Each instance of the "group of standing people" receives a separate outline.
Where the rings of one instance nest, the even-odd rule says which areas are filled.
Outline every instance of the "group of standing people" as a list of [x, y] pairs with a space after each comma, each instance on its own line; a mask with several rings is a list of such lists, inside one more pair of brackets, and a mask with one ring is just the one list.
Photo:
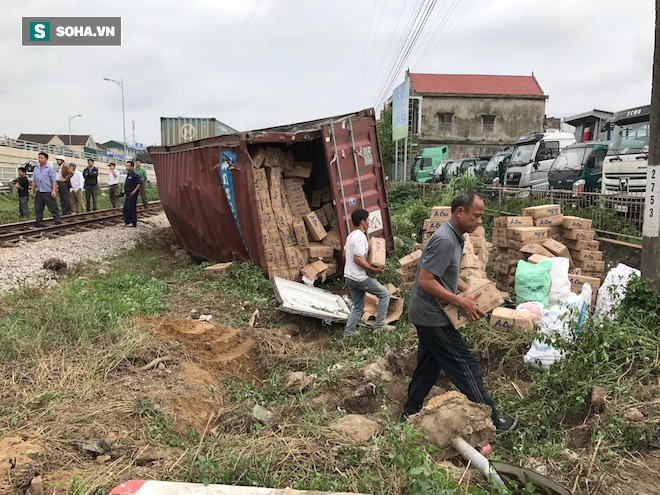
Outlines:
[[[48, 208], [57, 224], [61, 224], [61, 216], [97, 210], [97, 197], [99, 185], [99, 171], [93, 159], [88, 159], [86, 168], [81, 172], [75, 163], [65, 163], [65, 157], [61, 155], [56, 156], [57, 172], [48, 162], [48, 154], [41, 151], [38, 155], [38, 164], [33, 171], [33, 180], [30, 186], [25, 167], [18, 167], [18, 178], [15, 184], [19, 199], [19, 215], [24, 218], [29, 217], [29, 198], [34, 197], [35, 223], [34, 228], [42, 228], [44, 207]], [[126, 179], [123, 192], [119, 194], [119, 172], [114, 163], [110, 163], [108, 179], [110, 200], [112, 208], [119, 207], [119, 197], [126, 195], [123, 212], [125, 226], [137, 226], [137, 196], [140, 192], [144, 208], [149, 206], [145, 188], [147, 177], [146, 171], [142, 166], [141, 160], [136, 160], [137, 168], [132, 160], [126, 162]], [[56, 199], [59, 194], [61, 214]], [[85, 194], [85, 211], [83, 204], [83, 190]]]

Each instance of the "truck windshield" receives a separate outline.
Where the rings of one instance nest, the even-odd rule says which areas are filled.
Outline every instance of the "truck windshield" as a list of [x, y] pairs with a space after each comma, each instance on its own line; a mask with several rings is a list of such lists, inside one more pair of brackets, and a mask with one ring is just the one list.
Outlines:
[[537, 142], [533, 142], [535, 143], [524, 144], [516, 146], [514, 150], [510, 161], [510, 165], [525, 165], [531, 162], [533, 153], [536, 147]]
[[552, 169], [558, 171], [578, 171], [582, 169], [584, 161], [585, 153], [588, 148], [584, 147], [577, 148], [567, 149], [562, 150], [553, 163]]
[[494, 155], [489, 161], [486, 166], [485, 171], [486, 172], [493, 173], [497, 173], [499, 170], [499, 166], [503, 159], [504, 159], [504, 155]]
[[615, 123], [612, 135], [612, 141], [609, 146], [608, 155], [617, 154], [622, 154], [641, 153], [645, 147], [649, 145], [650, 125], [649, 121], [632, 123]]

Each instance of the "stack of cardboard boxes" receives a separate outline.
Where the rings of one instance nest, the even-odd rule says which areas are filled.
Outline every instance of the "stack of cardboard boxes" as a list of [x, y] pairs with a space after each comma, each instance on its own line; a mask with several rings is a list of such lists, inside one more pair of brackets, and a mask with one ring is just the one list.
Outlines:
[[313, 191], [309, 200], [304, 191], [305, 179], [310, 177], [313, 166], [312, 162], [298, 162], [291, 151], [285, 152], [276, 147], [258, 148], [253, 154], [253, 171], [264, 251], [267, 256], [268, 271], [271, 278], [276, 276], [292, 280], [298, 278], [303, 273], [313, 278], [317, 276], [324, 278], [338, 271], [334, 252], [342, 249], [335, 210], [332, 204], [332, 195], [329, 185]]
[[451, 215], [451, 207], [441, 206], [436, 206], [432, 208], [430, 216], [424, 223], [424, 232], [421, 245], [415, 247], [423, 247], [431, 236], [436, 230], [450, 219]]
[[479, 227], [471, 234], [466, 234], [461, 264], [461, 270], [460, 277], [470, 286], [471, 286], [487, 278], [486, 271], [486, 264], [488, 260], [488, 249], [485, 237], [485, 231], [483, 227]]
[[419, 265], [421, 261], [422, 253], [423, 253], [422, 249], [418, 249], [399, 260], [401, 267], [396, 271], [399, 277], [401, 288], [404, 290], [408, 290], [412, 288]]

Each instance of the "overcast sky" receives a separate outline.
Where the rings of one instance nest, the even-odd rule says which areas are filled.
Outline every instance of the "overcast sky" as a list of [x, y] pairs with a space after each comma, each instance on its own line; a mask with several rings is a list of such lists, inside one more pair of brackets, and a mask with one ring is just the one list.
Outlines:
[[[241, 131], [319, 118], [375, 106], [409, 22], [423, 0], [188, 0], [184, 1], [88, 0], [3, 0], [0, 24], [0, 134], [16, 138], [19, 133], [68, 133], [68, 114], [83, 114], [72, 122], [73, 134], [92, 134], [98, 142], [122, 138], [120, 89], [102, 78], [125, 79], [127, 136], [135, 120], [135, 140], [147, 144], [160, 143], [160, 116], [214, 117]], [[405, 67], [413, 72], [530, 75], [533, 71], [548, 98], [547, 116], [566, 116], [595, 108], [614, 111], [650, 102], [655, 13], [653, 0], [600, 0], [596, 2], [569, 0], [438, 0], [413, 50], [387, 91], [404, 80]], [[21, 47], [21, 17], [26, 16], [122, 16], [122, 47]]]

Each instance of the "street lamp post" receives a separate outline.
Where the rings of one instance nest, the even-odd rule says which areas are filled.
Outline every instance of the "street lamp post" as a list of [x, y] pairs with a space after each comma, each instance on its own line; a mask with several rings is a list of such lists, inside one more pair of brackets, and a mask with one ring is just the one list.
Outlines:
[[78, 114], [73, 116], [69, 115], [69, 146], [73, 145], [72, 144], [71, 133], [71, 121], [76, 118], [83, 116], [80, 114]]
[[127, 158], [126, 130], [125, 125], [125, 112], [124, 95], [124, 91], [123, 78], [119, 81], [105, 77], [104, 80], [109, 81], [114, 83], [121, 89], [122, 101], [122, 112], [123, 134], [124, 156], [124, 163], [126, 162]]

